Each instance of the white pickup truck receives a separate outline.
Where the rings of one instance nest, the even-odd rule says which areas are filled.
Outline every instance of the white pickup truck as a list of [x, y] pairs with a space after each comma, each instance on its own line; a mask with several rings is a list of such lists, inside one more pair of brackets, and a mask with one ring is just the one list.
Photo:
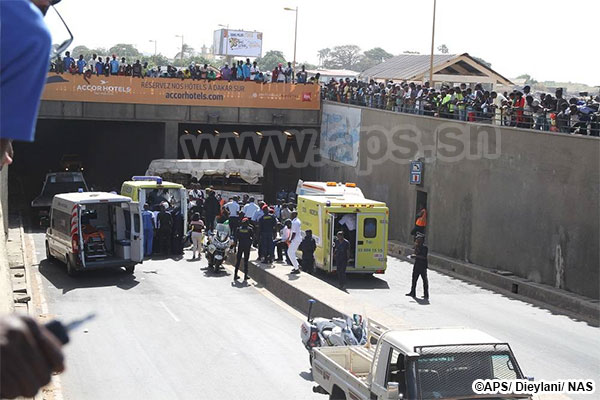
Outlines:
[[467, 399], [484, 398], [505, 399], [530, 398], [525, 395], [495, 395], [491, 396], [477, 395], [472, 391], [472, 382], [477, 379], [525, 379], [509, 345], [477, 330], [462, 328], [438, 328], [388, 331], [382, 334], [375, 348], [362, 346], [313, 348], [313, 378], [320, 387], [316, 391], [327, 392], [332, 400], [393, 400], [404, 399], [417, 400], [440, 399]]

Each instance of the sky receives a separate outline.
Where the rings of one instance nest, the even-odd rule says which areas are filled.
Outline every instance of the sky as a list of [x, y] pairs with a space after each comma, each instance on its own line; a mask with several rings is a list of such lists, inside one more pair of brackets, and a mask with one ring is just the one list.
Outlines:
[[[75, 37], [72, 48], [78, 45], [108, 48], [117, 43], [131, 43], [144, 53], [153, 54], [156, 39], [158, 52], [172, 58], [181, 47], [181, 38], [174, 35], [183, 35], [186, 43], [199, 52], [203, 44], [211, 46], [214, 31], [222, 24], [234, 29], [263, 32], [263, 53], [269, 50], [281, 50], [289, 61], [293, 59], [295, 13], [283, 8], [299, 6], [298, 22], [297, 61], [318, 64], [317, 51], [323, 48], [353, 43], [365, 50], [378, 46], [395, 55], [407, 50], [430, 54], [433, 0], [344, 0], [272, 0], [254, 4], [250, 1], [228, 0], [222, 6], [220, 1], [174, 0], [105, 0], [98, 2], [83, 0], [64, 0], [56, 6]], [[492, 68], [504, 76], [513, 78], [526, 73], [539, 81], [549, 80], [600, 85], [600, 52], [598, 46], [598, 17], [600, 10], [600, 0], [437, 0], [435, 47], [445, 43], [451, 54], [468, 53], [492, 63]], [[65, 38], [65, 30], [50, 11], [47, 21], [58, 43]]]

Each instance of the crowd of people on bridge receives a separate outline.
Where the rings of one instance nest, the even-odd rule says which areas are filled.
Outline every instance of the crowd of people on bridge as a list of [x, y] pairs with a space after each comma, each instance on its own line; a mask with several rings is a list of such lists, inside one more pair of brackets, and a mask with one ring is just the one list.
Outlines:
[[256, 61], [251, 62], [249, 58], [245, 60], [233, 60], [232, 65], [225, 63], [220, 69], [207, 64], [201, 64], [191, 63], [187, 68], [179, 68], [171, 65], [154, 67], [150, 68], [147, 62], [142, 63], [139, 59], [132, 63], [124, 57], [120, 58], [116, 55], [103, 57], [93, 53], [87, 61], [84, 55], [79, 55], [77, 59], [73, 58], [68, 50], [64, 57], [59, 56], [50, 63], [50, 71], [60, 74], [65, 73], [78, 74], [90, 76], [94, 75], [101, 76], [129, 76], [141, 78], [147, 77], [156, 78], [168, 78], [202, 80], [249, 81], [260, 83], [297, 83], [302, 84], [319, 82], [319, 75], [309, 78], [304, 64], [299, 71], [295, 72], [291, 62], [287, 62], [287, 67], [280, 63], [271, 71], [261, 71]]
[[464, 83], [457, 86], [443, 86], [438, 90], [430, 86], [428, 81], [422, 85], [412, 82], [395, 83], [391, 81], [387, 83], [346, 78], [338, 80], [333, 79], [322, 87], [322, 97], [327, 100], [392, 111], [465, 121], [494, 123], [493, 124], [546, 131], [598, 136], [600, 119], [599, 112], [600, 96], [593, 97], [586, 94], [577, 97], [565, 98], [562, 89], [557, 89], [554, 94], [545, 93], [533, 94], [529, 85], [517, 90], [500, 92], [485, 90], [482, 84], [476, 84], [470, 88]]

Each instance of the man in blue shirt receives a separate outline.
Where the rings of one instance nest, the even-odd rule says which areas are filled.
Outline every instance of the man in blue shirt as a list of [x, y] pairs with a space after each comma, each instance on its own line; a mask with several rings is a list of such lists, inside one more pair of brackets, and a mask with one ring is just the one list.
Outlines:
[[110, 70], [111, 75], [117, 75], [119, 71], [119, 62], [116, 58], [116, 56], [114, 53], [112, 56], [113, 59], [110, 62], [111, 69]]
[[144, 256], [147, 257], [152, 256], [153, 240], [155, 226], [153, 213], [151, 212], [148, 204], [146, 203], [142, 212], [142, 223], [144, 234]]
[[0, 145], [0, 166], [10, 164], [12, 160], [12, 140], [33, 141], [39, 103], [46, 78], [49, 62], [51, 43], [51, 39], [49, 31], [43, 20], [43, 16], [39, 9], [28, 0], [16, 0], [12, 1], [0, 1]]
[[78, 60], [77, 63], [78, 74], [83, 74], [85, 69], [85, 67], [87, 64], [88, 63], [84, 60], [83, 55], [80, 55]]
[[72, 64], [74, 64], [74, 60], [70, 55], [70, 53], [71, 52], [67, 51], [63, 60], [64, 70], [65, 72], [69, 72], [70, 69]]
[[243, 64], [242, 69], [243, 80], [248, 81], [246, 80], [250, 80], [250, 72], [251, 66], [249, 58], [247, 58], [245, 64]]

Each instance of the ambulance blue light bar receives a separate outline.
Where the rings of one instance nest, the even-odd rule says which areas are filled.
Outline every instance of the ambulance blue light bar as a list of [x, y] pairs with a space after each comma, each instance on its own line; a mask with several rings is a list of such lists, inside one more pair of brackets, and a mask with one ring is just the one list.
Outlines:
[[162, 178], [157, 176], [133, 176], [132, 179], [132, 181], [154, 181], [159, 185], [161, 185], [163, 182]]

